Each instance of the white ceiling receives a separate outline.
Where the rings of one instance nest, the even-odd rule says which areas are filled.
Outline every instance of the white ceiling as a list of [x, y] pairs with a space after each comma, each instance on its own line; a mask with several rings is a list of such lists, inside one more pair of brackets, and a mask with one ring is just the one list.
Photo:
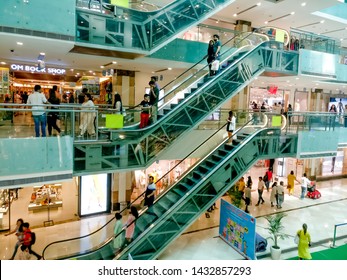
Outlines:
[[[31, 64], [36, 63], [38, 54], [42, 52], [46, 53], [46, 65], [59, 68], [74, 69], [74, 73], [78, 72], [82, 75], [91, 72], [101, 72], [100, 65], [107, 64], [115, 60], [117, 61], [116, 68], [129, 70], [142, 71], [146, 68], [146, 72], [155, 71], [169, 66], [173, 68], [174, 73], [180, 73], [189, 65], [171, 61], [158, 60], [151, 58], [140, 58], [133, 60], [129, 60], [109, 57], [85, 55], [70, 52], [74, 45], [73, 42], [55, 40], [3, 33], [1, 33], [0, 38], [1, 42], [0, 47], [0, 61], [4, 61], [8, 64], [12, 63]], [[341, 44], [347, 45], [347, 34], [346, 25], [342, 23], [323, 18], [312, 13], [340, 3], [336, 0], [283, 0], [277, 3], [273, 3], [268, 0], [235, 0], [232, 4], [213, 16], [214, 19], [234, 23], [238, 20], [243, 20], [252, 22], [252, 27], [257, 27], [266, 26], [265, 22], [278, 17], [295, 12], [294, 14], [275, 21], [268, 25], [279, 27], [288, 30], [292, 27], [296, 28], [307, 25], [309, 26], [300, 29], [318, 34], [323, 32], [327, 36], [338, 38], [346, 38]], [[323, 88], [327, 91], [339, 92], [340, 90], [345, 91], [345, 87], [328, 84], [321, 84], [313, 78], [305, 77], [282, 77], [276, 78], [264, 77], [260, 77], [252, 85], [257, 86], [277, 85], [281, 88], [289, 89], [296, 88]], [[262, 4], [235, 17], [234, 15], [252, 6], [258, 3]], [[338, 29], [342, 29], [342, 31], [330, 33], [325, 33]], [[16, 45], [19, 40], [24, 45]], [[158, 1], [163, 5], [166, 1]], [[304, 2], [306, 2], [305, 6], [300, 5]], [[319, 24], [309, 25], [318, 22]], [[323, 19], [325, 23], [320, 23]]]

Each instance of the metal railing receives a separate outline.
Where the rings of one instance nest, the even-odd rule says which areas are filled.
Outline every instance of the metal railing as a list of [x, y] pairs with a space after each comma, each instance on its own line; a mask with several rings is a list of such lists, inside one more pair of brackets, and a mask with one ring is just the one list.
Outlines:
[[339, 224], [335, 224], [334, 226], [334, 230], [333, 243], [331, 247], [334, 248], [336, 248], [335, 244], [336, 240], [336, 236], [337, 228], [341, 226], [346, 226], [347, 224], [347, 223], [343, 223]]

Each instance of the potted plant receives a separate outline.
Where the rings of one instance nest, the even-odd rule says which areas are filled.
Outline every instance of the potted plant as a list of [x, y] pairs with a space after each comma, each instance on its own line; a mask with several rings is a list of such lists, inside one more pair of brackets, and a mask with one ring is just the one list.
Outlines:
[[280, 259], [281, 252], [281, 248], [278, 245], [279, 238], [283, 240], [289, 236], [285, 233], [281, 233], [284, 228], [284, 227], [282, 223], [282, 219], [286, 216], [288, 216], [286, 214], [281, 212], [274, 215], [266, 216], [265, 218], [268, 222], [268, 227], [266, 227], [270, 235], [269, 239], [273, 240], [274, 244], [270, 248], [271, 255], [272, 259]]

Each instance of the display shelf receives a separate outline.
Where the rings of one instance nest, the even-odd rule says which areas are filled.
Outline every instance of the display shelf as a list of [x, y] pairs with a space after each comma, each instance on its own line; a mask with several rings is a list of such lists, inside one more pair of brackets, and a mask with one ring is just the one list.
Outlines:
[[64, 206], [63, 205], [62, 201], [56, 201], [56, 202], [45, 205], [30, 203], [28, 206], [28, 210], [31, 211], [47, 210], [48, 208], [52, 209], [60, 207]]
[[50, 209], [55, 208], [62, 207], [63, 203], [62, 202], [62, 185], [60, 184], [51, 184], [53, 185], [34, 186], [33, 189], [33, 193], [32, 193], [28, 207], [29, 212], [30, 211], [37, 211]]

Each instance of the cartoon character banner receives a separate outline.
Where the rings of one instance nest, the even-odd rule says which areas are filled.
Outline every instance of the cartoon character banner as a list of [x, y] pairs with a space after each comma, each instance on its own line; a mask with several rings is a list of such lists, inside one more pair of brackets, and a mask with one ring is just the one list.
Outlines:
[[221, 199], [220, 218], [220, 222], [219, 233], [220, 237], [247, 259], [255, 260], [256, 258], [255, 252], [256, 224], [256, 219], [223, 199]]

